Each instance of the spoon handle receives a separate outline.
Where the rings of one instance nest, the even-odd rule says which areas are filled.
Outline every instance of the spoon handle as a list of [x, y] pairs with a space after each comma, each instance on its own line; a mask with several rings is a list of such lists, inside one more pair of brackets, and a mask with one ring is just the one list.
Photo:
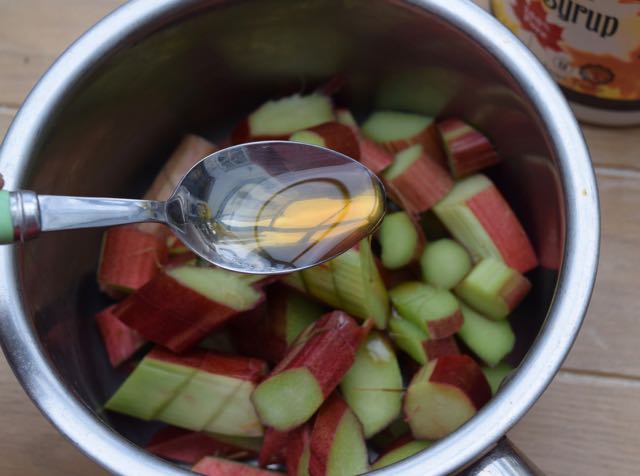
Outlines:
[[18, 191], [14, 192], [0, 191], [0, 245], [33, 238], [43, 231], [52, 231], [110, 226], [142, 222], [167, 222], [165, 202], [141, 200], [105, 198], [38, 195], [30, 191]]

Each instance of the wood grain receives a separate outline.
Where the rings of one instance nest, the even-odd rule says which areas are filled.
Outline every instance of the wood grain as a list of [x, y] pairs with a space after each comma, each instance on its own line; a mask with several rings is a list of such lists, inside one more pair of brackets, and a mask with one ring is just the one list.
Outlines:
[[602, 378], [565, 372], [560, 372], [539, 401], [509, 434], [516, 445], [549, 476], [586, 475], [608, 476], [637, 474], [640, 463], [640, 435], [637, 430], [640, 423], [640, 407], [638, 400], [640, 393], [640, 382], [633, 380]]
[[0, 0], [0, 105], [18, 106], [37, 80], [66, 47], [82, 33], [101, 18], [118, 6], [125, 0]]

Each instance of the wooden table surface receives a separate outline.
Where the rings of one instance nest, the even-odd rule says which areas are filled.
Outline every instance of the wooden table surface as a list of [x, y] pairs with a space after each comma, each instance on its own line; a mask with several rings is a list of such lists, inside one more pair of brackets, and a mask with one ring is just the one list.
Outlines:
[[[508, 436], [549, 475], [631, 475], [640, 471], [640, 312], [636, 307], [639, 303], [640, 263], [638, 247], [640, 234], [640, 128], [608, 129], [585, 126], [584, 130], [596, 168], [601, 199], [602, 221], [602, 239], [601, 258], [596, 288], [586, 321], [575, 346], [554, 382], [534, 407]], [[104, 15], [124, 2], [120, 0], [0, 0], [0, 140], [29, 90], [45, 70], [70, 42]], [[36, 475], [61, 476], [106, 474], [55, 431], [30, 401], [17, 382], [4, 358], [0, 356], [0, 475]]]

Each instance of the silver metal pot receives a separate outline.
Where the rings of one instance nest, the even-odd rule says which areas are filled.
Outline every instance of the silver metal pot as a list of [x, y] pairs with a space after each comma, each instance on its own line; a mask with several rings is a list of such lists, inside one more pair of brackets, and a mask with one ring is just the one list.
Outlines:
[[[556, 373], [576, 336], [586, 310], [596, 272], [599, 236], [597, 191], [589, 156], [578, 126], [557, 87], [523, 45], [481, 9], [464, 0], [136, 0], [125, 5], [91, 29], [62, 56], [37, 85], [17, 115], [0, 151], [0, 165], [9, 189], [31, 189], [45, 194], [129, 196], [142, 188], [183, 132], [193, 131], [214, 137], [262, 100], [313, 86], [342, 71], [348, 81], [343, 95], [360, 114], [374, 107], [399, 108], [423, 113], [462, 116], [488, 133], [506, 160], [493, 176], [523, 219], [545, 266], [532, 274], [535, 291], [513, 320], [519, 342], [510, 359], [521, 366], [499, 393], [472, 421], [425, 452], [376, 474], [440, 475], [466, 468], [470, 473], [507, 474], [522, 463], [505, 453], [504, 446], [469, 470], [470, 463], [487, 453], [533, 404]], [[85, 453], [109, 470], [123, 475], [186, 474], [182, 470], [145, 453], [132, 442], [143, 442], [154, 428], [100, 410], [122, 375], [108, 367], [91, 315], [103, 304], [93, 281], [101, 232], [83, 231], [49, 235], [19, 247], [0, 247], [0, 332], [4, 351], [26, 391], [55, 426]]]

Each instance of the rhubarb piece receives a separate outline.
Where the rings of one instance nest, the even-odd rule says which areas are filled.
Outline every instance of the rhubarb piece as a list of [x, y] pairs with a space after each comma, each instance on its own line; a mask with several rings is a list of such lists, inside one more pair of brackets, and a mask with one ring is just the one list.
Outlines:
[[105, 405], [106, 409], [136, 417], [145, 420], [152, 420], [167, 405], [197, 371], [202, 361], [204, 355], [201, 351], [182, 358], [177, 358], [172, 354], [159, 348], [155, 348], [144, 358]]
[[148, 282], [159, 273], [160, 269], [168, 260], [168, 251], [165, 239], [142, 231], [135, 225], [127, 225], [108, 229], [104, 235], [98, 268], [97, 279], [101, 290], [114, 298], [120, 298], [140, 288]]
[[193, 166], [205, 157], [219, 150], [214, 144], [199, 136], [187, 133], [155, 178], [152, 184], [145, 194], [144, 199], [151, 200], [165, 201], [169, 199], [184, 176]]
[[449, 167], [452, 174], [456, 179], [476, 173], [481, 170], [499, 163], [500, 159], [488, 138], [466, 123], [458, 119], [448, 119], [437, 123], [437, 128], [441, 138]]
[[263, 299], [263, 294], [252, 285], [251, 280], [244, 275], [215, 268], [184, 266], [164, 271], [124, 301], [118, 308], [118, 317], [126, 324], [148, 339], [179, 353], [194, 345], [238, 313], [254, 308]]
[[306, 293], [324, 302], [332, 307], [344, 310], [351, 315], [365, 320], [372, 319], [378, 329], [385, 329], [390, 310], [388, 295], [380, 274], [377, 268], [369, 240], [364, 238], [359, 244], [357, 249], [351, 249], [330, 261], [302, 271], [301, 276], [304, 283]]
[[445, 164], [444, 154], [433, 118], [415, 114], [386, 111], [380, 111], [372, 114], [362, 125], [362, 131], [364, 136], [381, 144], [390, 152], [395, 153], [417, 144], [423, 146], [427, 155], [431, 157], [437, 164]]
[[355, 361], [341, 382], [340, 389], [344, 398], [362, 425], [365, 437], [368, 438], [380, 431], [400, 415], [403, 389], [402, 377], [396, 355], [391, 345], [383, 335], [374, 331], [369, 334], [357, 351]]
[[429, 334], [412, 322], [401, 317], [395, 313], [389, 321], [389, 335], [396, 345], [410, 356], [417, 362], [423, 365], [427, 363], [427, 355], [423, 343], [429, 339]]
[[317, 145], [332, 149], [356, 160], [360, 160], [360, 146], [357, 138], [353, 131], [349, 126], [336, 122], [328, 122], [295, 133], [289, 137], [289, 140]]
[[261, 467], [266, 467], [271, 464], [280, 464], [284, 463], [286, 455], [285, 451], [290, 432], [287, 431], [283, 432], [278, 431], [272, 428], [267, 428], [264, 434], [263, 443], [260, 449], [258, 460], [258, 465]]
[[198, 431], [202, 430], [227, 435], [256, 437], [262, 435], [263, 431], [250, 399], [251, 395], [257, 384], [267, 373], [266, 363], [257, 359], [206, 352], [197, 371], [155, 417], [159, 420], [179, 427]]
[[208, 476], [272, 476], [284, 473], [266, 470], [245, 464], [221, 458], [206, 456], [190, 469], [195, 473], [202, 474]]
[[321, 408], [315, 420], [311, 434], [310, 447], [309, 475], [355, 475], [365, 473], [369, 468], [367, 450], [361, 424], [345, 402], [338, 394], [334, 394]]
[[434, 440], [444, 437], [458, 428], [473, 416], [491, 397], [491, 389], [478, 364], [467, 355], [448, 355], [432, 361], [422, 368], [413, 378], [407, 390], [404, 405], [404, 414], [414, 437], [418, 439]]
[[410, 440], [387, 451], [376, 460], [371, 469], [376, 470], [403, 460], [428, 448], [432, 442], [415, 440]]
[[420, 260], [423, 280], [428, 284], [440, 288], [448, 290], [453, 288], [468, 274], [471, 269], [472, 264], [471, 259], [467, 251], [458, 243], [453, 240], [447, 239], [443, 239], [430, 243], [426, 246]]
[[132, 329], [120, 321], [115, 312], [116, 305], [112, 305], [96, 314], [96, 321], [104, 343], [110, 363], [115, 368], [134, 355], [147, 341], [136, 331]]
[[381, 247], [381, 259], [384, 267], [390, 269], [397, 269], [405, 266], [411, 262], [419, 253], [419, 236], [414, 223], [410, 217], [406, 212], [394, 212], [386, 215], [379, 229], [379, 239]]
[[286, 354], [287, 350], [301, 332], [320, 317], [324, 312], [324, 307], [317, 302], [311, 300], [302, 294], [277, 284], [269, 288], [267, 296], [267, 305], [263, 309], [259, 307], [233, 319], [230, 326], [234, 342], [242, 354], [262, 358], [276, 365]]
[[457, 182], [448, 195], [434, 207], [434, 211], [451, 233], [471, 254], [474, 262], [486, 256], [503, 260], [508, 265], [523, 274], [537, 266], [537, 259], [530, 242], [522, 226], [506, 201], [492, 182], [485, 175], [477, 174]]
[[507, 320], [496, 321], [488, 319], [469, 307], [461, 303], [460, 305], [462, 313], [464, 317], [464, 322], [457, 334], [467, 346], [481, 359], [489, 366], [494, 366], [504, 358], [513, 349], [515, 342], [515, 335], [510, 324]]
[[419, 282], [406, 282], [391, 290], [389, 294], [394, 307], [402, 317], [409, 320], [426, 332], [430, 338], [439, 339], [451, 336], [460, 329], [463, 319], [457, 300], [454, 295], [445, 290], [436, 288]]
[[417, 214], [427, 211], [439, 201], [450, 191], [454, 184], [452, 179], [446, 170], [425, 154], [421, 145], [414, 145], [396, 154], [393, 164], [383, 172], [382, 176], [385, 180], [387, 192], [392, 199], [401, 205], [403, 209], [412, 214]]
[[485, 258], [476, 264], [469, 274], [455, 287], [455, 293], [468, 304], [488, 317], [496, 320], [505, 318], [522, 300], [530, 290], [531, 284], [526, 278], [500, 260], [492, 258]]
[[494, 367], [483, 367], [482, 370], [491, 388], [493, 396], [495, 395], [499, 389], [506, 377], [511, 374], [514, 370], [512, 366], [505, 362], [500, 362]]
[[206, 456], [216, 456], [239, 460], [250, 459], [258, 455], [255, 450], [242, 445], [224, 441], [210, 434], [185, 430], [175, 427], [166, 427], [155, 434], [147, 445], [146, 450], [157, 456], [174, 461], [190, 464], [194, 464]]
[[332, 104], [330, 98], [322, 94], [314, 94], [303, 96], [296, 94], [281, 99], [268, 101], [248, 116], [234, 131], [232, 135], [232, 144], [236, 144], [251, 141], [280, 139], [284, 140], [297, 131], [307, 129], [326, 122], [330, 122], [335, 120]]
[[436, 339], [430, 338], [429, 334], [412, 322], [395, 315], [389, 321], [390, 336], [397, 346], [404, 351], [418, 363], [424, 365], [430, 360], [436, 359], [444, 355], [458, 354], [460, 353], [454, 337], [452, 336]]
[[335, 388], [354, 362], [357, 348], [363, 340], [366, 331], [344, 312], [334, 311], [323, 316], [304, 331], [296, 340], [283, 360], [275, 367], [270, 375], [255, 390], [252, 399], [261, 421], [266, 425], [280, 431], [286, 431], [294, 428], [308, 420]]
[[291, 431], [290, 430], [286, 450], [285, 449], [287, 473], [290, 476], [309, 476], [310, 444], [312, 425], [307, 423]]

